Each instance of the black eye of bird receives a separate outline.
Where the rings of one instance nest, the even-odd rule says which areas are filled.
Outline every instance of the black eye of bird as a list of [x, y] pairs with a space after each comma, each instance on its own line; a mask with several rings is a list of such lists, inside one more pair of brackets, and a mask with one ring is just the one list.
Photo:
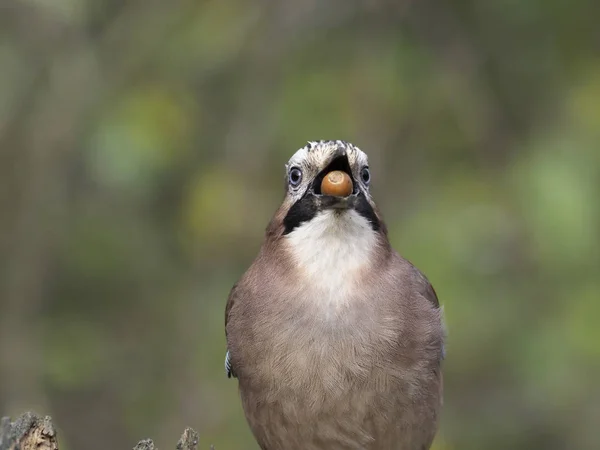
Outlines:
[[295, 167], [294, 167], [290, 170], [289, 175], [289, 182], [292, 186], [297, 187], [300, 183], [302, 179], [302, 172], [299, 168]]
[[361, 177], [363, 182], [367, 185], [369, 184], [370, 180], [370, 172], [368, 167], [364, 167], [361, 171]]

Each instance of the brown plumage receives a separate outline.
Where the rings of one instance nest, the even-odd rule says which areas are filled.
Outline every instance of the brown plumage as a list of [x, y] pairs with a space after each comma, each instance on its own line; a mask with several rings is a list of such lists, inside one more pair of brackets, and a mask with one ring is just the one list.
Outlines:
[[[286, 167], [288, 188], [285, 199], [268, 226], [265, 240], [256, 259], [231, 291], [226, 307], [225, 322], [228, 350], [226, 364], [229, 372], [238, 379], [243, 408], [252, 432], [263, 450], [428, 450], [436, 434], [442, 401], [442, 372], [444, 329], [436, 292], [422, 273], [392, 249], [381, 216], [369, 194], [369, 177], [366, 155], [353, 145], [342, 141], [320, 141], [310, 143], [294, 155]], [[351, 195], [344, 198], [320, 195], [319, 185], [330, 170], [342, 170], [352, 177], [355, 189]]]

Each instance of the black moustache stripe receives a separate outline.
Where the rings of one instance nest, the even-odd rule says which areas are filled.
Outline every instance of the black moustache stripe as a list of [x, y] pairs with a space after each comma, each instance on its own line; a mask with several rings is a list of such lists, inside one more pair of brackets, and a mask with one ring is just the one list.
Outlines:
[[[284, 235], [291, 233], [295, 228], [299, 227], [302, 223], [307, 222], [313, 219], [320, 209], [319, 206], [319, 198], [310, 193], [306, 193], [301, 199], [294, 203], [283, 220], [284, 228]], [[381, 231], [381, 223], [373, 208], [366, 198], [364, 194], [360, 193], [356, 198], [353, 207], [354, 210], [367, 219], [374, 231]]]
[[375, 212], [373, 208], [363, 193], [361, 192], [358, 196], [356, 204], [354, 205], [354, 209], [362, 216], [368, 220], [371, 226], [374, 231], [381, 231], [381, 223]]
[[317, 198], [313, 195], [306, 194], [292, 205], [283, 221], [284, 225], [284, 235], [288, 234], [303, 223], [311, 220], [318, 213]]

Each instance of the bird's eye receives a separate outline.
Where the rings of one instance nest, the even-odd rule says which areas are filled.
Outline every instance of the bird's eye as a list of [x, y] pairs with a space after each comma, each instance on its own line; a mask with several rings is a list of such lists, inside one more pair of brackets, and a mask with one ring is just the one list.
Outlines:
[[368, 185], [370, 181], [371, 178], [369, 169], [368, 167], [364, 167], [361, 171], [361, 178], [365, 185]]
[[289, 182], [293, 187], [297, 187], [300, 183], [302, 179], [302, 172], [299, 168], [295, 167], [294, 167], [290, 170], [289, 175]]

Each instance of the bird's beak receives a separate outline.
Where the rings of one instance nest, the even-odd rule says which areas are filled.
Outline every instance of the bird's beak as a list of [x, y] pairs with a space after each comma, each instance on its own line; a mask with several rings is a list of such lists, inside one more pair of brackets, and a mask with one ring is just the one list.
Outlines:
[[359, 186], [352, 174], [352, 170], [345, 150], [341, 148], [333, 153], [329, 162], [319, 173], [316, 177], [311, 186], [312, 194], [317, 198], [320, 209], [346, 209], [354, 207], [359, 191]]

